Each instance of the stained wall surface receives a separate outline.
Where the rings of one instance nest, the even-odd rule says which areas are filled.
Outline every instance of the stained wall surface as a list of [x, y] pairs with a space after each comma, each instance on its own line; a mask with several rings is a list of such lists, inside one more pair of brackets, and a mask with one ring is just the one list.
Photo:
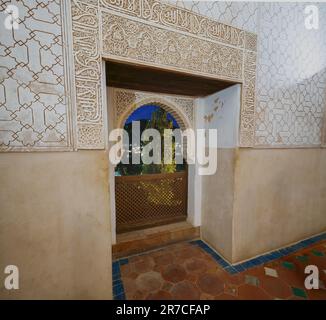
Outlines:
[[235, 169], [235, 197], [233, 219], [233, 252], [232, 261], [244, 260], [268, 251], [279, 248], [319, 233], [326, 231], [326, 150], [322, 149], [281, 149], [273, 150], [269, 149], [255, 150], [239, 149]]
[[[80, 152], [42, 153], [8, 153], [0, 155], [0, 265], [1, 275], [0, 298], [10, 299], [14, 298], [23, 299], [108, 299], [112, 298], [111, 275], [111, 244], [107, 156], [104, 151]], [[20, 290], [6, 290], [3, 285], [5, 276], [3, 272], [6, 265], [16, 265], [19, 269]]]

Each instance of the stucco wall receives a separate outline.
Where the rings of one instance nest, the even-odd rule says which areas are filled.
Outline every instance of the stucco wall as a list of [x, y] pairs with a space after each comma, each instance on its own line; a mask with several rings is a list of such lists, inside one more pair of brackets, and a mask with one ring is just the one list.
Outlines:
[[218, 167], [217, 171], [214, 175], [202, 176], [202, 218], [201, 235], [202, 239], [208, 243], [228, 260], [231, 261], [232, 257], [232, 231], [234, 191], [234, 167], [236, 159], [236, 149], [218, 149]]
[[287, 245], [322, 232], [326, 231], [326, 149], [218, 149], [218, 171], [214, 176], [203, 176], [202, 228], [202, 237], [207, 242], [228, 260], [233, 263], [241, 261]]
[[326, 230], [326, 149], [279, 149], [275, 150], [267, 149], [255, 150], [239, 149], [235, 171], [235, 196], [233, 226], [233, 261], [239, 261], [286, 245], [322, 232]]
[[[12, 153], [0, 154], [0, 298], [4, 298], [81, 299], [98, 299], [111, 298], [111, 241], [109, 211], [108, 174], [108, 164], [105, 151], [86, 151], [82, 152], [34, 153]], [[20, 273], [20, 289], [11, 291], [4, 289], [4, 267], [10, 264], [18, 266]]]

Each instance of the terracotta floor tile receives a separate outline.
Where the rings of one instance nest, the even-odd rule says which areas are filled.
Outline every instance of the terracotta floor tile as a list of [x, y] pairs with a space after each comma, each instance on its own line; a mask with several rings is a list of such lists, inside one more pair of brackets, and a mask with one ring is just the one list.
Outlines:
[[[157, 250], [129, 258], [129, 262], [120, 266], [121, 278], [127, 299], [201, 299], [205, 300], [216, 299], [222, 300], [247, 299], [289, 299], [293, 300], [312, 299], [326, 300], [326, 290], [305, 290], [304, 285], [305, 275], [304, 270], [306, 265], [313, 264], [319, 266], [320, 280], [326, 283], [326, 256], [319, 252], [326, 252], [326, 240], [320, 244], [314, 245], [282, 258], [244, 271], [233, 275], [224, 270], [204, 249], [188, 242], [173, 244]], [[273, 276], [265, 274], [265, 267], [273, 269]], [[298, 256], [306, 257], [304, 255], [308, 257], [300, 260]], [[305, 297], [300, 297], [300, 292], [304, 293]]]
[[202, 273], [206, 271], [210, 268], [204, 259], [192, 258], [186, 261], [184, 265], [187, 271], [187, 272]]
[[301, 272], [298, 272], [294, 270], [290, 270], [283, 268], [278, 268], [277, 271], [280, 279], [281, 279], [286, 283], [291, 286], [302, 288], [304, 287], [304, 283], [305, 277], [306, 275]]
[[321, 288], [317, 289], [306, 290], [307, 294], [309, 299], [314, 300], [326, 300], [326, 290], [324, 289], [319, 289]]
[[198, 288], [199, 288], [204, 292], [215, 296], [223, 292], [224, 290], [224, 284], [222, 280], [215, 274], [212, 274], [208, 273], [198, 277], [197, 284]]
[[181, 266], [177, 264], [170, 264], [165, 267], [162, 272], [162, 275], [165, 280], [175, 283], [179, 282], [185, 279], [186, 277], [186, 273], [185, 269]]
[[172, 295], [168, 292], [163, 290], [159, 290], [159, 291], [152, 293], [151, 293], [145, 298], [148, 300], [170, 300], [172, 299]]
[[265, 276], [260, 279], [260, 287], [264, 289], [270, 295], [275, 298], [285, 299], [289, 298], [292, 294], [292, 290], [291, 290], [290, 286], [280, 279], [275, 277]]
[[203, 300], [215, 300], [214, 296], [210, 295], [206, 293], [201, 293], [200, 296], [200, 298], [198, 299]]
[[196, 286], [188, 281], [183, 281], [174, 285], [170, 291], [172, 295], [173, 299], [180, 300], [196, 300], [200, 298], [200, 292]]
[[145, 291], [135, 290], [137, 291], [125, 291], [127, 292], [126, 294], [126, 298], [129, 300], [141, 300], [145, 299]]
[[161, 274], [157, 272], [151, 271], [149, 272], [140, 274], [136, 279], [135, 282], [138, 289], [143, 291], [147, 291], [152, 292], [150, 291], [155, 291], [161, 288], [163, 281]]
[[138, 261], [134, 263], [133, 264], [133, 271], [135, 271], [137, 273], [142, 273], [147, 272], [151, 270], [155, 264], [153, 260], [151, 259], [145, 259], [143, 260]]
[[239, 299], [248, 300], [270, 300], [271, 298], [271, 296], [267, 294], [264, 290], [256, 286], [254, 286], [247, 284], [243, 284], [245, 285], [241, 285], [238, 289], [238, 295]]
[[173, 262], [173, 258], [174, 258], [172, 254], [170, 253], [164, 253], [158, 256], [154, 257], [153, 258], [156, 265], [165, 265], [171, 263], [172, 260]]
[[219, 295], [214, 297], [216, 301], [217, 300], [239, 300], [236, 297], [225, 293], [223, 293]]

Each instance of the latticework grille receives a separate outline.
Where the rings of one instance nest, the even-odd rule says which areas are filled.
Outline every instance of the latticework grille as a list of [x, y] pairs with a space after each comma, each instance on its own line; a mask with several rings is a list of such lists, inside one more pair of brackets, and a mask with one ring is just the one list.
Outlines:
[[177, 173], [153, 174], [134, 176], [126, 176], [116, 177], [115, 182], [116, 206], [116, 222], [117, 232], [122, 232], [141, 228], [142, 227], [161, 224], [174, 221], [182, 220], [186, 217], [187, 211], [187, 171]]

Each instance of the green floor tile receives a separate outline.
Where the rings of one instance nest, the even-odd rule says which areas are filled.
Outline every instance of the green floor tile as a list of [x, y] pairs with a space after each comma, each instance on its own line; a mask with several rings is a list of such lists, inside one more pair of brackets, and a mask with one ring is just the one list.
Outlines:
[[306, 293], [303, 289], [299, 288], [292, 287], [292, 291], [294, 295], [298, 297], [305, 298], [305, 299], [307, 298], [307, 294]]
[[285, 261], [283, 262], [282, 263], [283, 267], [284, 267], [290, 270], [294, 270], [294, 264], [290, 262]]
[[311, 252], [316, 256], [324, 256], [324, 253], [320, 251], [316, 250], [312, 250]]

